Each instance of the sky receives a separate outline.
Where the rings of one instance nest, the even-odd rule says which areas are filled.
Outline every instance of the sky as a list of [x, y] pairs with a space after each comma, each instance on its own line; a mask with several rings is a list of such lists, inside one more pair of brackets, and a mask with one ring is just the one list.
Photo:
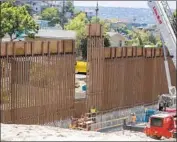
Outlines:
[[[147, 1], [98, 1], [99, 6], [110, 7], [125, 7], [140, 8], [149, 8], [147, 4]], [[96, 6], [96, 1], [74, 1], [74, 5], [77, 6]], [[171, 9], [176, 9], [176, 1], [168, 1], [169, 5]]]

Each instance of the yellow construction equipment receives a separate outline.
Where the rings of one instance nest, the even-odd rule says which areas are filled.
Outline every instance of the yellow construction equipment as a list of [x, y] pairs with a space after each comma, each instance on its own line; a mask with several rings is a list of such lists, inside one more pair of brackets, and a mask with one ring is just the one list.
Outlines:
[[75, 67], [76, 74], [77, 73], [85, 73], [86, 75], [87, 71], [87, 62], [83, 61], [77, 61]]

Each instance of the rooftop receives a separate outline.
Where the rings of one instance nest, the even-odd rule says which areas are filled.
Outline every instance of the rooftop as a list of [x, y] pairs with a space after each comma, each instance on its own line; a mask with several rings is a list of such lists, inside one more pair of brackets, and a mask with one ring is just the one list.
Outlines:
[[121, 37], [126, 40], [128, 40], [125, 36], [117, 32], [107, 32], [107, 34], [111, 37], [117, 35]]
[[[76, 32], [74, 31], [66, 30], [50, 29], [40, 29], [36, 35], [35, 33], [35, 37], [55, 39], [61, 39], [59, 40], [64, 39], [68, 39], [75, 40], [76, 38]], [[17, 39], [13, 41], [24, 40], [24, 36], [25, 38], [26, 36], [27, 35], [23, 34]], [[3, 38], [2, 39], [3, 42], [8, 41], [10, 41], [10, 37], [7, 35]]]
[[34, 36], [39, 37], [48, 38], [63, 39], [76, 39], [76, 32], [75, 31], [71, 31], [67, 30], [69, 31], [63, 30], [49, 29], [42, 29], [40, 30], [39, 30], [37, 34]]

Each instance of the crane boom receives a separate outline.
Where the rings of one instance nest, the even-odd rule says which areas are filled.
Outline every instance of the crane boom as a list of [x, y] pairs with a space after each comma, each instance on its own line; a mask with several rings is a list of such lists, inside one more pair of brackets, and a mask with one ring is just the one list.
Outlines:
[[175, 25], [176, 20], [173, 18], [173, 14], [167, 2], [168, 1], [161, 1], [162, 4], [166, 14], [167, 14], [167, 16], [170, 22], [172, 27], [175, 34], [176, 35], [177, 35], [176, 24]]
[[172, 17], [172, 13], [169, 7], [167, 2], [165, 1], [148, 1], [148, 4], [151, 9], [152, 9], [157, 25], [158, 28], [161, 34], [167, 48], [168, 48], [170, 55], [174, 56], [173, 57], [173, 61], [176, 68], [176, 38], [175, 31], [176, 33], [176, 28], [174, 24], [174, 21]]
[[173, 16], [171, 15], [173, 15], [171, 11], [167, 2], [168, 1], [153, 1], [149, 0], [148, 3], [149, 7], [152, 9], [157, 25], [158, 29], [160, 32], [162, 39], [164, 55], [164, 62], [167, 81], [168, 86], [169, 94], [162, 94], [159, 100], [159, 107], [160, 109], [160, 105], [163, 104], [163, 107], [167, 102], [168, 106], [176, 107], [176, 87], [171, 85], [171, 80], [168, 62], [166, 55], [166, 48], [165, 48], [166, 46], [171, 56], [172, 54], [173, 58], [172, 60], [176, 69], [176, 35], [177, 35], [176, 31], [176, 27]]

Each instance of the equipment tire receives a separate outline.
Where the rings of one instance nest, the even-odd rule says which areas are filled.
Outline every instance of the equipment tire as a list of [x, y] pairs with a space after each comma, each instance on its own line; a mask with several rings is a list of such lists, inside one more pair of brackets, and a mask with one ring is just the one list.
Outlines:
[[163, 137], [161, 136], [153, 136], [154, 139], [159, 140]]

